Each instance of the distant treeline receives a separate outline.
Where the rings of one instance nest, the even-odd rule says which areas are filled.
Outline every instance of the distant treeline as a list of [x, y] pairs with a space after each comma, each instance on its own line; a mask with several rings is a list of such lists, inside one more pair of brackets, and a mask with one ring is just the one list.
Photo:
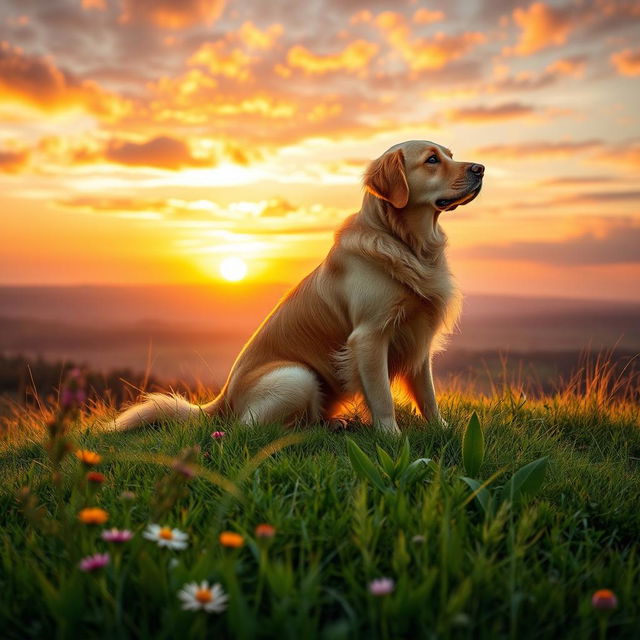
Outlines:
[[[507, 387], [521, 389], [529, 395], [540, 396], [571, 388], [577, 393], [586, 393], [595, 384], [607, 386], [607, 396], [637, 395], [640, 385], [640, 369], [636, 353], [624, 350], [593, 353], [574, 351], [546, 351], [504, 354], [493, 350], [476, 352], [452, 349], [436, 356], [434, 370], [438, 389], [463, 389], [492, 395]], [[8, 395], [17, 402], [27, 404], [45, 403], [49, 406], [56, 404], [65, 381], [73, 369], [80, 369], [88, 403], [99, 401], [115, 406], [134, 399], [143, 391], [165, 390], [169, 388], [182, 392], [194, 391], [186, 383], [169, 381], [126, 368], [102, 372], [72, 361], [51, 361], [23, 356], [0, 355], [0, 394]]]
[[8, 356], [0, 355], [0, 394], [7, 394], [20, 403], [31, 404], [44, 403], [51, 406], [57, 403], [60, 390], [72, 370], [77, 369], [81, 371], [88, 402], [102, 401], [119, 406], [123, 401], [135, 399], [142, 390], [148, 391], [158, 389], [162, 386], [158, 379], [127, 368], [112, 370], [105, 373], [93, 370], [83, 364], [70, 361], [49, 362], [41, 358], [29, 358], [22, 356]]

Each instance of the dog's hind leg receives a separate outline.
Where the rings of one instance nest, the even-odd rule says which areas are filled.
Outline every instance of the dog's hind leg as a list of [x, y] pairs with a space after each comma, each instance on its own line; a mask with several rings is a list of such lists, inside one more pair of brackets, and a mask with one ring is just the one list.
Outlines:
[[312, 422], [320, 419], [322, 397], [319, 381], [315, 373], [302, 364], [292, 363], [283, 366], [279, 363], [276, 367], [265, 373], [247, 390], [243, 394], [242, 400], [235, 407], [242, 423], [256, 423], [261, 424], [279, 422], [289, 425], [301, 420]]

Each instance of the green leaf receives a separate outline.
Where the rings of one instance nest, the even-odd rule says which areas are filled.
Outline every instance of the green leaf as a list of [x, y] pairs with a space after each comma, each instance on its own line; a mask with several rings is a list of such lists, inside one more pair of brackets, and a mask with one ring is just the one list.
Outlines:
[[377, 454], [382, 468], [389, 476], [391, 478], [393, 478], [395, 474], [395, 468], [394, 463], [392, 459], [387, 452], [378, 445], [376, 445]]
[[400, 474], [399, 479], [400, 485], [403, 487], [412, 483], [418, 479], [422, 473], [431, 468], [433, 464], [432, 459], [428, 458], [419, 458], [414, 461]]
[[358, 445], [349, 438], [347, 438], [347, 449], [350, 461], [357, 475], [369, 481], [377, 488], [381, 491], [385, 492], [389, 488], [385, 484], [379, 471], [373, 463], [358, 446]]
[[475, 476], [479, 473], [484, 457], [484, 438], [481, 425], [476, 412], [474, 411], [466, 427], [463, 437], [462, 447], [463, 463], [465, 471], [469, 476]]
[[461, 477], [461, 480], [465, 482], [471, 489], [475, 495], [475, 497], [485, 513], [489, 510], [490, 493], [488, 489], [481, 484], [478, 480], [467, 477]]
[[509, 499], [514, 502], [526, 495], [533, 495], [538, 491], [543, 482], [548, 462], [548, 455], [534, 461], [526, 465], [518, 470], [507, 483], [504, 487], [504, 498]]
[[409, 466], [410, 452], [409, 440], [405, 436], [400, 454], [395, 464], [395, 469], [398, 473], [402, 473]]

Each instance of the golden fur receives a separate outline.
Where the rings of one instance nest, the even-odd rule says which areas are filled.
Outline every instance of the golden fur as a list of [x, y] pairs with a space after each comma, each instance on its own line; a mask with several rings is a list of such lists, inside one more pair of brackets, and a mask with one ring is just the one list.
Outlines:
[[353, 396], [362, 396], [375, 426], [393, 432], [398, 432], [390, 384], [395, 378], [403, 382], [420, 414], [427, 420], [441, 420], [432, 380], [431, 359], [440, 336], [453, 326], [458, 313], [458, 296], [445, 256], [446, 237], [438, 222], [440, 213], [471, 201], [480, 191], [484, 169], [483, 165], [454, 161], [448, 149], [427, 141], [410, 141], [392, 147], [369, 166], [364, 177], [365, 193], [361, 210], [347, 220], [337, 232], [334, 245], [323, 262], [283, 298], [242, 349], [219, 396], [207, 405], [192, 405], [179, 396], [152, 394], [117, 417], [115, 427], [125, 429], [166, 416], [183, 418], [203, 412], [208, 415], [231, 415], [246, 423], [256, 423], [328, 420]]

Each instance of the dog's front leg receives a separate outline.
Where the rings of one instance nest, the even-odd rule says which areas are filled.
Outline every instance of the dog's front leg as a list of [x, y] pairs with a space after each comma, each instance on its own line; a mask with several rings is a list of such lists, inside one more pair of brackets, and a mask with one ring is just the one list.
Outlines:
[[437, 403], [433, 379], [431, 361], [431, 356], [429, 355], [421, 366], [417, 371], [408, 374], [406, 381], [418, 409], [425, 420], [430, 421], [439, 422], [446, 426], [446, 424], [441, 415]]
[[395, 413], [391, 391], [388, 370], [388, 339], [378, 331], [369, 328], [359, 327], [352, 332], [348, 340], [348, 349], [356, 365], [360, 385], [363, 392], [375, 426], [389, 432], [400, 433], [395, 417]]

